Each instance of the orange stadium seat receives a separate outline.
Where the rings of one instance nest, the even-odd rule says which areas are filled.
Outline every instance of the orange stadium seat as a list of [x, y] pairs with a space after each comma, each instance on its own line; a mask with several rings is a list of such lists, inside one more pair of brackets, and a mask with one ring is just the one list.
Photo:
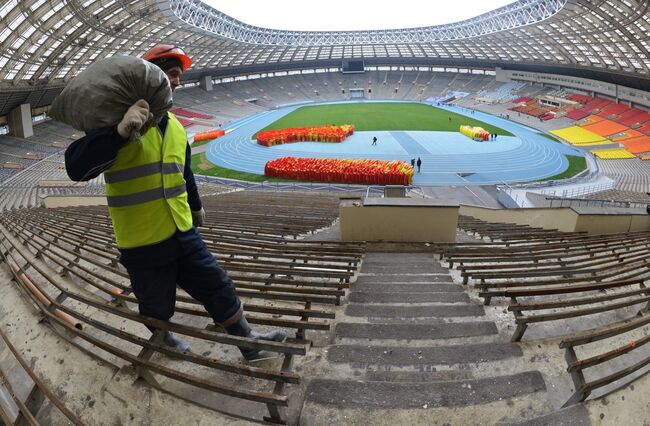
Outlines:
[[636, 130], [629, 129], [617, 136], [608, 138], [615, 142], [619, 142], [625, 140], [642, 136], [645, 134]]
[[620, 141], [619, 143], [623, 144], [629, 152], [636, 154], [647, 152], [650, 152], [650, 136], [641, 136], [641, 137]]
[[614, 122], [609, 120], [604, 120], [594, 124], [583, 126], [585, 129], [602, 136], [608, 136], [623, 132], [629, 129], [628, 127]]
[[604, 118], [597, 115], [590, 115], [582, 119], [577, 123], [575, 124], [582, 127], [598, 123], [604, 120]]

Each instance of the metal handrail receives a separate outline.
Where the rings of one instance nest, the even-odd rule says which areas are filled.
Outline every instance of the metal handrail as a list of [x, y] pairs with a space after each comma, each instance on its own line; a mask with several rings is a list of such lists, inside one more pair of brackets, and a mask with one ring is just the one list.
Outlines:
[[650, 205], [650, 201], [646, 202], [635, 200], [614, 200], [596, 199], [570, 198], [556, 197], [550, 196], [552, 197], [545, 197], [546, 200], [551, 202], [549, 207], [553, 207], [553, 201], [559, 201], [560, 205], [554, 207], [564, 207], [583, 206], [587, 207], [591, 206], [598, 207], [608, 207], [631, 208], [646, 208], [647, 205]]

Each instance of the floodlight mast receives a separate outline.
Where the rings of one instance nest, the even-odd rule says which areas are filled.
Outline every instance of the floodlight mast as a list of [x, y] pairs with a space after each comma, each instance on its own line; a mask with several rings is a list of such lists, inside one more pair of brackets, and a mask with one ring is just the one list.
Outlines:
[[163, 0], [174, 14], [185, 23], [222, 37], [246, 44], [284, 46], [354, 45], [365, 45], [369, 44], [435, 42], [467, 39], [509, 30], [541, 22], [553, 16], [563, 8], [568, 0], [522, 0], [467, 20], [451, 24], [406, 29], [350, 31], [295, 31], [268, 29], [245, 24], [213, 8], [199, 0]]

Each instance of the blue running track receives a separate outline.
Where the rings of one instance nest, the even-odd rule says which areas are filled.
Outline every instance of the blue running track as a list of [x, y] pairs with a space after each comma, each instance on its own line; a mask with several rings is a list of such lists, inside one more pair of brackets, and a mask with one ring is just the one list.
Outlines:
[[[222, 167], [262, 175], [266, 161], [288, 156], [300, 157], [399, 160], [410, 163], [410, 159], [418, 157], [422, 159], [421, 173], [415, 173], [414, 185], [480, 185], [522, 182], [536, 180], [562, 173], [569, 167], [565, 154], [583, 156], [581, 151], [548, 139], [534, 129], [478, 111], [472, 114], [467, 110], [451, 106], [438, 107], [500, 127], [512, 133], [514, 137], [499, 136], [496, 141], [476, 142], [456, 132], [393, 131], [377, 132], [357, 132], [342, 143], [326, 143], [304, 142], [282, 145], [268, 148], [259, 145], [251, 138], [253, 134], [301, 106], [293, 106], [277, 110], [262, 112], [229, 124], [226, 129], [233, 129], [227, 135], [210, 143], [206, 152], [208, 160]], [[374, 135], [379, 139], [376, 146], [371, 145]]]

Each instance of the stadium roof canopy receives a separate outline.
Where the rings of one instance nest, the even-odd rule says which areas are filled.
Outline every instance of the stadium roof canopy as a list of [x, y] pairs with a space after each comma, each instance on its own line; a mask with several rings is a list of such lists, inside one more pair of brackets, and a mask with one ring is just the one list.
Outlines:
[[66, 82], [97, 59], [118, 54], [139, 56], [156, 43], [163, 42], [182, 46], [193, 57], [195, 65], [184, 77], [191, 81], [207, 75], [215, 76], [314, 67], [340, 66], [341, 59], [362, 58], [367, 64], [440, 65], [531, 70], [592, 78], [643, 89], [650, 87], [650, 3], [646, 0], [521, 0], [471, 19], [446, 25], [396, 30], [317, 32], [275, 30], [248, 25], [220, 12], [198, 0], [7, 0], [0, 5], [0, 115], [4, 115], [18, 104], [28, 102], [33, 106], [48, 105]]

